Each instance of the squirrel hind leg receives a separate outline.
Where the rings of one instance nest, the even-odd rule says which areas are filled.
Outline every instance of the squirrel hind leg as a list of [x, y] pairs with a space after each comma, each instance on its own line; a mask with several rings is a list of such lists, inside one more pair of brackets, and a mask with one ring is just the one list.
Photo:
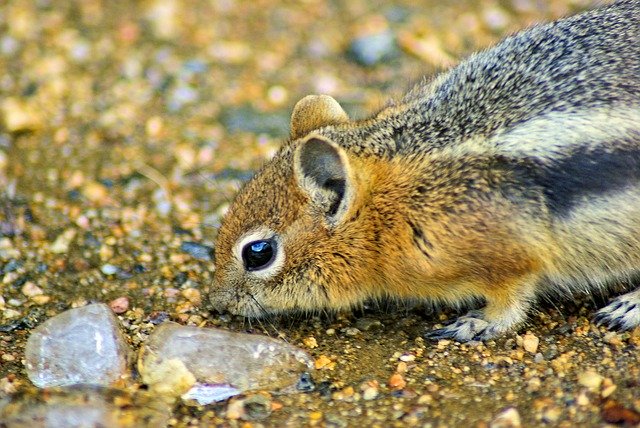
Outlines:
[[593, 321], [598, 325], [603, 325], [612, 330], [624, 331], [632, 329], [640, 325], [640, 288], [633, 291], [614, 298], [608, 305], [598, 311]]
[[[426, 333], [425, 337], [432, 340], [451, 339], [461, 342], [476, 340], [482, 341], [494, 338], [514, 329], [525, 322], [534, 297], [534, 283], [528, 280], [518, 287], [505, 288], [499, 293], [492, 293], [487, 296], [487, 305], [479, 310], [473, 310], [444, 327]], [[511, 290], [508, 294], [503, 292]]]

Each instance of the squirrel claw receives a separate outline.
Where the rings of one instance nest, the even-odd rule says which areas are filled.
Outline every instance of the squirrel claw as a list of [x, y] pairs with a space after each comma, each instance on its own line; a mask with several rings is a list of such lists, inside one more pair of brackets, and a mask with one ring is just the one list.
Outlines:
[[622, 331], [629, 330], [640, 324], [640, 293], [637, 289], [636, 291], [622, 295], [615, 299], [608, 305], [598, 311], [593, 320], [596, 325], [601, 326], [605, 325], [608, 329]]
[[473, 340], [484, 340], [493, 336], [490, 323], [481, 318], [481, 313], [473, 310], [466, 315], [458, 318], [454, 322], [449, 324], [442, 328], [425, 333], [425, 338], [430, 340], [451, 339], [461, 342], [465, 342]]

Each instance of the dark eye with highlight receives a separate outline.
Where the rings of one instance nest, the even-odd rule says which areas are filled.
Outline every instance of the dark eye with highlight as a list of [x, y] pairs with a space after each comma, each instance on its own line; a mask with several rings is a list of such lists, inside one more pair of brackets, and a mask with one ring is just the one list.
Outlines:
[[275, 242], [271, 239], [267, 240], [261, 240], [250, 242], [244, 246], [241, 254], [246, 271], [253, 271], [263, 269], [269, 266], [274, 259], [276, 248]]

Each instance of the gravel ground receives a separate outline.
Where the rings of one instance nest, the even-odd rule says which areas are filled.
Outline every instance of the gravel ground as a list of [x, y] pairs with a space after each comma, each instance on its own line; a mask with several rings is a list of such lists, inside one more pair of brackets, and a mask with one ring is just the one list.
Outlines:
[[412, 82], [454, 64], [467, 54], [533, 22], [548, 20], [589, 7], [590, 1], [464, 1], [332, 2], [292, 2], [215, 0], [83, 1], [56, 2], [41, 0], [30, 2], [3, 2], [0, 6], [0, 345], [0, 398], [30, 390], [21, 359], [30, 329], [50, 316], [94, 301], [107, 302], [120, 317], [132, 346], [138, 347], [158, 322], [166, 318], [185, 324], [267, 333], [306, 349], [315, 359], [314, 392], [270, 397], [271, 415], [253, 415], [254, 421], [237, 409], [243, 398], [205, 407], [176, 406], [171, 426], [452, 426], [537, 426], [601, 426], [607, 423], [640, 424], [640, 330], [618, 335], [593, 326], [589, 320], [601, 299], [543, 304], [523, 330], [488, 343], [425, 342], [421, 333], [451, 315], [397, 306], [373, 307], [331, 317], [287, 318], [258, 323], [218, 315], [207, 307], [206, 296], [214, 267], [210, 257], [217, 226], [234, 191], [286, 136], [292, 104], [308, 93], [331, 93], [353, 117], [361, 117], [410, 87]]

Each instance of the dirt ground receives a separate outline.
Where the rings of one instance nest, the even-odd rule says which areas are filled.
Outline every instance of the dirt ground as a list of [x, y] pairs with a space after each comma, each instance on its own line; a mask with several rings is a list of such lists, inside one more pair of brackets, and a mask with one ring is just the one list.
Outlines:
[[546, 21], [591, 7], [591, 1], [407, 1], [291, 2], [223, 0], [74, 1], [58, 2], [43, 0], [28, 2], [11, 1], [0, 3], [0, 346], [0, 400], [30, 387], [23, 365], [24, 344], [33, 326], [66, 309], [97, 301], [109, 303], [118, 311], [131, 344], [138, 348], [153, 328], [155, 320], [167, 317], [180, 323], [270, 334], [306, 349], [316, 360], [312, 392], [273, 396], [271, 416], [255, 421], [235, 420], [227, 402], [203, 407], [176, 406], [170, 426], [369, 426], [484, 427], [502, 417], [503, 426], [521, 426], [595, 427], [613, 423], [640, 424], [640, 331], [613, 334], [589, 322], [602, 299], [544, 302], [521, 331], [487, 343], [428, 342], [421, 335], [453, 314], [435, 314], [418, 307], [377, 306], [330, 317], [296, 317], [258, 323], [217, 314], [208, 307], [206, 298], [214, 267], [206, 251], [198, 253], [190, 243], [214, 246], [217, 225], [235, 191], [287, 136], [290, 110], [297, 100], [310, 93], [327, 93], [338, 99], [352, 117], [364, 117], [411, 87], [412, 83], [453, 65], [468, 54], [534, 22]]

